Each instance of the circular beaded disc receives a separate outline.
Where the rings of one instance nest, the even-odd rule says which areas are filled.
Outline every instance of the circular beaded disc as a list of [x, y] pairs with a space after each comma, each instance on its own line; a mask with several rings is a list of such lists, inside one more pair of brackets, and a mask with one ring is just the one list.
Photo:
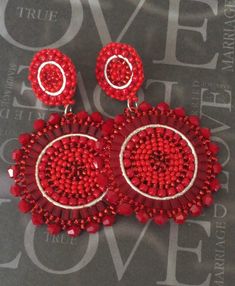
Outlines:
[[98, 82], [100, 86], [106, 93], [109, 96], [119, 100], [128, 100], [133, 101], [137, 100], [136, 93], [142, 84], [144, 79], [143, 69], [142, 62], [139, 56], [134, 48], [129, 45], [121, 43], [110, 43], [101, 50], [97, 59], [96, 68], [96, 77]]
[[61, 230], [65, 230], [71, 235], [77, 235], [81, 230], [85, 229], [89, 232], [96, 232], [99, 228], [99, 224], [110, 225], [114, 222], [115, 208], [111, 204], [106, 201], [107, 189], [107, 181], [106, 172], [104, 168], [104, 156], [98, 152], [98, 147], [97, 139], [100, 135], [100, 128], [103, 123], [102, 117], [98, 112], [94, 113], [90, 116], [85, 112], [81, 112], [75, 115], [71, 113], [61, 117], [59, 114], [51, 114], [47, 122], [41, 119], [34, 121], [34, 127], [35, 131], [30, 134], [26, 133], [19, 136], [19, 140], [22, 145], [20, 149], [15, 150], [12, 155], [16, 164], [9, 169], [9, 175], [14, 178], [16, 184], [11, 187], [11, 194], [22, 197], [18, 207], [23, 212], [27, 212], [31, 210], [33, 223], [37, 225], [44, 223], [48, 224], [48, 231], [53, 234], [57, 234]]
[[106, 155], [106, 167], [109, 171], [110, 185], [110, 191], [108, 196], [111, 201], [115, 200], [118, 205], [118, 213], [129, 216], [134, 210], [139, 221], [145, 222], [152, 217], [157, 224], [164, 224], [169, 218], [173, 218], [177, 223], [183, 223], [188, 215], [200, 215], [203, 206], [208, 206], [213, 202], [212, 193], [220, 189], [220, 184], [216, 176], [221, 170], [221, 166], [218, 162], [216, 156], [219, 147], [210, 141], [210, 130], [206, 128], [201, 128], [198, 116], [186, 116], [183, 108], [171, 110], [165, 102], [154, 107], [144, 101], [138, 108], [130, 110], [126, 109], [124, 114], [116, 116], [114, 120], [110, 120], [102, 126], [104, 148]]
[[45, 49], [36, 53], [30, 65], [29, 70], [29, 79], [31, 82], [33, 91], [40, 100], [47, 105], [55, 106], [73, 104], [74, 102], [72, 98], [74, 96], [77, 82], [76, 77], [76, 71], [71, 59], [56, 49]]

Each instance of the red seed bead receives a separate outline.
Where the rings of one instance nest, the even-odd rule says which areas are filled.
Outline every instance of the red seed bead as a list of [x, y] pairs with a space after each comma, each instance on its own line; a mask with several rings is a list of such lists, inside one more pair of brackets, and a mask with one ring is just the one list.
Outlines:
[[34, 125], [33, 126], [36, 131], [40, 131], [45, 125], [45, 121], [41, 119], [36, 120], [34, 121]]
[[153, 220], [156, 224], [160, 225], [163, 225], [167, 223], [169, 219], [168, 219], [167, 215], [161, 214], [157, 214], [159, 215], [155, 215], [153, 218]]
[[147, 222], [149, 218], [148, 214], [144, 211], [139, 211], [136, 215], [137, 220], [142, 223], [146, 223]]
[[131, 206], [129, 206], [131, 205], [127, 203], [123, 203], [119, 205], [117, 211], [118, 214], [126, 216], [130, 216], [133, 212], [133, 210]]
[[40, 214], [35, 213], [33, 214], [32, 215], [32, 223], [37, 226], [42, 225], [44, 223], [43, 216]]
[[80, 227], [74, 226], [72, 226], [67, 229], [67, 234], [71, 237], [77, 237], [81, 232], [82, 231], [78, 228]]
[[50, 233], [52, 235], [58, 235], [61, 231], [62, 230], [60, 225], [56, 224], [49, 224], [47, 228], [48, 233]]
[[213, 201], [213, 197], [209, 194], [207, 194], [203, 196], [202, 201], [204, 205], [208, 207], [212, 205], [214, 200]]
[[59, 114], [57, 113], [51, 113], [48, 119], [48, 123], [52, 125], [58, 124], [60, 122], [60, 118], [61, 119]]
[[21, 150], [17, 149], [13, 151], [12, 154], [12, 159], [16, 162], [17, 162], [22, 158], [23, 154]]
[[31, 138], [30, 134], [26, 133], [22, 133], [24, 134], [20, 134], [18, 138], [19, 143], [22, 145], [26, 145], [28, 142], [29, 144], [29, 142]]
[[30, 211], [32, 207], [30, 203], [22, 199], [18, 204], [18, 209], [19, 207], [20, 212], [25, 213], [29, 212]]
[[100, 228], [99, 224], [97, 223], [89, 223], [86, 228], [87, 232], [90, 233], [96, 233]]
[[17, 185], [12, 185], [10, 189], [11, 194], [16, 197], [20, 196], [21, 192], [21, 187], [20, 186], [16, 184]]
[[105, 216], [102, 220], [103, 225], [106, 226], [112, 226], [114, 224], [115, 220], [115, 216]]

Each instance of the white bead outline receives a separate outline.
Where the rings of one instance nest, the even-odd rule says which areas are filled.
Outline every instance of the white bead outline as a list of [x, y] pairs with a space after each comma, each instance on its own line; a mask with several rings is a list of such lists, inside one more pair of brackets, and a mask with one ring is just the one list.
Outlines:
[[[136, 129], [131, 133], [130, 133], [124, 141], [121, 147], [121, 149], [119, 155], [119, 161], [121, 169], [122, 174], [124, 177], [129, 186], [135, 191], [140, 194], [148, 198], [155, 200], [164, 201], [174, 199], [181, 196], [187, 192], [192, 186], [197, 176], [198, 170], [198, 158], [195, 149], [191, 143], [186, 136], [174, 128], [171, 127], [166, 125], [160, 124], [149, 124]], [[168, 129], [178, 134], [181, 138], [185, 140], [190, 148], [194, 157], [195, 162], [195, 167], [193, 176], [189, 184], [187, 185], [183, 191], [172, 196], [163, 197], [153, 196], [150, 195], [145, 193], [140, 190], [134, 185], [132, 183], [128, 177], [126, 173], [123, 161], [123, 154], [125, 150], [126, 146], [132, 137], [141, 131], [142, 131], [149, 128], [157, 128], [159, 127]]]
[[48, 196], [41, 185], [40, 180], [38, 174], [39, 173], [38, 171], [40, 162], [43, 156], [46, 152], [49, 147], [50, 147], [56, 142], [65, 138], [78, 136], [76, 137], [83, 137], [87, 138], [96, 142], [98, 140], [94, 137], [86, 134], [79, 133], [75, 133], [73, 134], [67, 134], [59, 137], [50, 142], [48, 145], [46, 145], [39, 155], [36, 162], [35, 169], [35, 178], [37, 186], [39, 190], [46, 199], [53, 204], [59, 207], [66, 209], [70, 209], [74, 210], [77, 209], [81, 209], [93, 206], [94, 205], [98, 202], [102, 200], [105, 195], [106, 195], [107, 191], [106, 191], [99, 197], [92, 201], [88, 203], [83, 205], [73, 206], [66, 205], [60, 204], [61, 203], [55, 201], [50, 197]]
[[[104, 70], [104, 76], [106, 80], [111, 87], [115, 89], [121, 90], [126, 88], [131, 84], [133, 76], [133, 69], [132, 65], [129, 60], [125, 57], [124, 57], [121, 55], [114, 55], [110, 57], [109, 57], [105, 65]], [[131, 76], [129, 80], [125, 85], [119, 86], [113, 84], [109, 79], [107, 75], [107, 69], [110, 62], [114, 59], [116, 58], [120, 58], [124, 60], [128, 65], [130, 69], [132, 72]]]
[[[37, 76], [38, 83], [41, 89], [47, 94], [51, 96], [57, 96], [61, 94], [64, 90], [66, 85], [66, 78], [65, 73], [63, 69], [57, 62], [53, 61], [46, 61], [48, 62], [43, 62], [39, 67], [38, 71]], [[63, 78], [63, 83], [61, 87], [58, 91], [54, 92], [51, 92], [47, 90], [46, 89], [43, 85], [40, 78], [40, 74], [43, 68], [49, 64], [54, 65], [58, 68], [62, 74]]]

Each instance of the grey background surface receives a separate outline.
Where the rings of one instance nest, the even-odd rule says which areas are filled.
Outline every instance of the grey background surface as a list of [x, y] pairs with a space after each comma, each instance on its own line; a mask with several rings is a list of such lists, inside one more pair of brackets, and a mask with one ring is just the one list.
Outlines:
[[[235, 161], [233, 157], [235, 137], [234, 78], [235, 0], [203, 0], [123, 0], [117, 1], [99, 0], [54, 0], [48, 1], [44, 0], [0, 0], [0, 7], [0, 158], [1, 163], [0, 182], [0, 286], [82, 285], [120, 285], [124, 286], [135, 285], [173, 285], [182, 286], [193, 285], [234, 286], [235, 261], [234, 194], [235, 179], [233, 174]], [[33, 120], [37, 118], [46, 118], [53, 109], [45, 107], [35, 99], [27, 80], [28, 66], [34, 53], [43, 47], [57, 47], [71, 57], [77, 67], [79, 84], [77, 89], [75, 111], [85, 109], [89, 112], [97, 110], [107, 117], [111, 117], [123, 110], [125, 103], [120, 103], [105, 96], [97, 85], [94, 73], [96, 56], [102, 46], [111, 41], [122, 41], [133, 45], [138, 51], [143, 60], [145, 73], [145, 82], [139, 93], [140, 100], [146, 100], [154, 104], [164, 100], [168, 101], [172, 107], [184, 106], [187, 112], [201, 116], [203, 125], [212, 128], [213, 138], [220, 146], [221, 151], [219, 157], [224, 169], [220, 177], [223, 187], [215, 197], [215, 205], [209, 209], [199, 218], [188, 221], [182, 226], [171, 224], [160, 228], [152, 223], [145, 225], [139, 224], [134, 217], [130, 219], [120, 218], [113, 228], [108, 228], [90, 236], [86, 233], [75, 239], [68, 238], [64, 233], [55, 238], [48, 235], [44, 227], [36, 229], [31, 225], [29, 216], [19, 214], [17, 208], [18, 200], [9, 196], [9, 188], [12, 183], [5, 171], [11, 163], [11, 151], [18, 146], [16, 139], [20, 132], [31, 130]]]

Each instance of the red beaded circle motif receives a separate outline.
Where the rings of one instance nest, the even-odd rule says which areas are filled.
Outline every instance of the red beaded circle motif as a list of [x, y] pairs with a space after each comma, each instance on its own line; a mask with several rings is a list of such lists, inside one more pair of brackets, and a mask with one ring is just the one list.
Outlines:
[[128, 100], [135, 101], [137, 100], [136, 93], [142, 84], [144, 79], [142, 62], [140, 58], [135, 49], [130, 46], [126, 44], [116, 43], [110, 43], [101, 50], [97, 59], [96, 70], [96, 77], [99, 84], [102, 89], [106, 92], [108, 96], [115, 98], [119, 100]]
[[33, 91], [40, 100], [47, 105], [55, 106], [73, 104], [74, 100], [71, 98], [74, 96], [77, 82], [76, 77], [76, 71], [71, 59], [56, 49], [45, 49], [38, 52], [34, 57], [30, 65], [29, 70], [29, 79], [31, 82]]
[[153, 107], [144, 101], [137, 109], [130, 110], [126, 109], [124, 114], [116, 116], [114, 121], [110, 120], [102, 127], [104, 148], [106, 156], [106, 166], [109, 171], [110, 185], [109, 189], [108, 200], [118, 205], [117, 212], [123, 215], [130, 215], [134, 210], [139, 221], [145, 222], [151, 217], [157, 224], [163, 224], [171, 217], [178, 223], [183, 223], [189, 214], [195, 216], [200, 214], [203, 206], [210, 206], [213, 201], [212, 193], [220, 189], [220, 184], [216, 176], [222, 169], [216, 157], [218, 146], [210, 141], [210, 130], [199, 126], [199, 119], [195, 116], [186, 116], [183, 107], [171, 110], [165, 102]]
[[9, 169], [10, 176], [14, 178], [16, 184], [11, 187], [11, 193], [15, 196], [20, 196], [19, 209], [23, 212], [32, 211], [32, 222], [36, 225], [44, 223], [48, 224], [48, 231], [52, 234], [56, 234], [65, 229], [69, 235], [78, 235], [81, 230], [86, 229], [89, 233], [96, 232], [99, 228], [99, 224], [110, 225], [114, 222], [115, 209], [106, 201], [105, 197], [107, 193], [107, 181], [103, 155], [98, 153], [99, 145], [96, 141], [100, 134], [100, 128], [103, 123], [102, 117], [98, 112], [94, 113], [90, 116], [85, 112], [81, 112], [76, 115], [70, 113], [65, 116], [60, 117], [59, 114], [51, 114], [47, 122], [40, 119], [34, 122], [34, 126], [35, 132], [28, 134], [21, 134], [19, 140], [22, 145], [20, 149], [15, 150], [12, 155], [16, 164]]

